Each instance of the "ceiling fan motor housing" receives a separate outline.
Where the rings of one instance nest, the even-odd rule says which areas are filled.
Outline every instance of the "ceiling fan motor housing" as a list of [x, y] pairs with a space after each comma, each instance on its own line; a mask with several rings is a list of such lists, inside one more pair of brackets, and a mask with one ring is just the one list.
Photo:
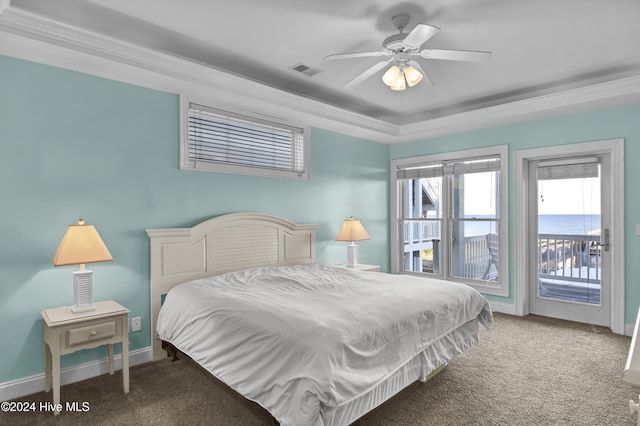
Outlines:
[[410, 16], [407, 14], [400, 14], [393, 16], [391, 19], [394, 26], [399, 32], [402, 32], [407, 26], [410, 20]]
[[382, 45], [383, 49], [389, 50], [394, 52], [401, 51], [405, 47], [403, 43], [404, 40], [408, 34], [406, 33], [399, 33], [388, 37], [383, 41]]
[[389, 36], [385, 39], [382, 44], [383, 49], [389, 50], [395, 52], [401, 51], [405, 48], [403, 41], [409, 33], [402, 33], [407, 26], [410, 20], [410, 16], [407, 14], [399, 14], [392, 17], [391, 19], [394, 26], [398, 31], [400, 33]]

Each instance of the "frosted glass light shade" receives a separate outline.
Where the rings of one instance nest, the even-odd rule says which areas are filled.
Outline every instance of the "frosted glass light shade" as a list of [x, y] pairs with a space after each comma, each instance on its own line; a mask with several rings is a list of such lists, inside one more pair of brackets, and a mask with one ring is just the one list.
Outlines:
[[394, 65], [388, 69], [383, 76], [383, 82], [388, 86], [392, 86], [397, 83], [396, 82], [401, 73], [400, 69], [398, 66]]
[[404, 63], [401, 68], [396, 65], [394, 65], [386, 71], [382, 78], [383, 82], [393, 90], [398, 91], [406, 90], [407, 86], [412, 87], [419, 83], [423, 78], [423, 74], [412, 65], [405, 66]]
[[396, 81], [395, 85], [390, 86], [391, 90], [398, 91], [402, 91], [406, 89], [406, 82], [404, 76], [404, 74], [400, 74]]
[[404, 71], [404, 73], [406, 80], [407, 84], [411, 87], [415, 86], [417, 84], [423, 79], [423, 75], [415, 68], [409, 64]]

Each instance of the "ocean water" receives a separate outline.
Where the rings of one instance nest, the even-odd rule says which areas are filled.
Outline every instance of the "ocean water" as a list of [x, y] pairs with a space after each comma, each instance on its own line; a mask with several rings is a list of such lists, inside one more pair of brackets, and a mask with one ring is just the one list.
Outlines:
[[[574, 214], [562, 214], [558, 215], [539, 215], [538, 233], [543, 234], [559, 234], [582, 235], [587, 235], [600, 228], [600, 214], [590, 214], [584, 215]], [[469, 236], [474, 235], [485, 235], [489, 233], [496, 233], [495, 224], [491, 222], [465, 222], [465, 235]]]
[[562, 214], [560, 215], [539, 215], [538, 229], [538, 233], [543, 234], [550, 234], [554, 233], [586, 235], [600, 229], [600, 214], [590, 214], [583, 215], [575, 214]]

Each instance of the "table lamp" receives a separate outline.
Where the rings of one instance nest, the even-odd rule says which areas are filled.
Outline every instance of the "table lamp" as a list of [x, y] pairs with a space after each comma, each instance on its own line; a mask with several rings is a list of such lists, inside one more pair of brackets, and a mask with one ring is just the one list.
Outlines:
[[354, 241], [365, 240], [370, 238], [367, 232], [359, 220], [350, 217], [349, 219], [345, 220], [336, 238], [336, 241], [347, 241], [351, 243], [347, 246], [348, 258], [347, 266], [352, 267], [359, 264], [359, 248]]
[[80, 219], [77, 224], [70, 224], [53, 259], [53, 265], [58, 266], [73, 265], [80, 264], [80, 270], [73, 271], [74, 281], [74, 304], [70, 310], [75, 313], [91, 311], [96, 310], [93, 301], [93, 271], [85, 269], [85, 264], [89, 263], [109, 261], [114, 260], [94, 226], [90, 224], [85, 224], [84, 220]]

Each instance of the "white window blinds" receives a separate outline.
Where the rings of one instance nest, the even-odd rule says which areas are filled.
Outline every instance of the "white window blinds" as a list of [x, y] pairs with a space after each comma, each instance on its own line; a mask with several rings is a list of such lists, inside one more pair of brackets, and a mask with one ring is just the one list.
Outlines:
[[[245, 116], [200, 105], [189, 102], [187, 119], [188, 131], [188, 144], [186, 148], [186, 160], [194, 168], [201, 168], [225, 172], [224, 168], [216, 170], [215, 165], [230, 166], [235, 168], [260, 169], [267, 171], [259, 174], [273, 175], [278, 172], [289, 174], [293, 177], [307, 177], [307, 161], [305, 161], [305, 138], [303, 129], [282, 124]], [[245, 174], [256, 174], [249, 171]]]
[[552, 161], [540, 162], [537, 171], [537, 180], [567, 179], [584, 178], [589, 178], [598, 177], [599, 173], [599, 157], [585, 157]]
[[408, 165], [397, 168], [397, 179], [410, 179], [427, 178], [440, 176], [457, 175], [469, 173], [480, 173], [500, 170], [500, 157], [488, 157], [486, 158], [476, 158], [454, 161], [446, 161], [441, 163]]

